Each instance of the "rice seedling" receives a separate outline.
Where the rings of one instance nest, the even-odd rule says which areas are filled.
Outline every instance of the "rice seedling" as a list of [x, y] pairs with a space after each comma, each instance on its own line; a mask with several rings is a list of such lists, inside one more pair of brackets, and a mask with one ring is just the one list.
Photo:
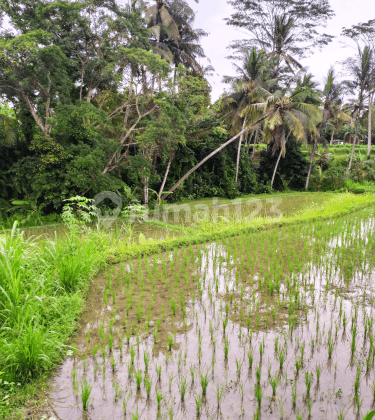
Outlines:
[[204, 376], [201, 372], [200, 376], [200, 380], [202, 389], [202, 396], [205, 397], [206, 395], [207, 388], [208, 384], [208, 373], [207, 371], [205, 375]]
[[257, 402], [259, 408], [261, 407], [262, 395], [262, 389], [260, 385], [258, 384], [256, 384], [255, 389], [255, 394]]
[[279, 382], [279, 377], [276, 373], [276, 375], [270, 377], [270, 383], [272, 388], [273, 396], [274, 398], [276, 395], [276, 389]]
[[170, 375], [169, 373], [169, 392], [171, 392], [172, 388], [173, 381], [174, 377], [172, 372]]
[[146, 350], [144, 353], [144, 357], [145, 371], [148, 371], [149, 362], [150, 360], [149, 354]]
[[285, 350], [281, 348], [279, 348], [277, 353], [279, 361], [280, 370], [282, 370], [286, 355]]
[[112, 371], [114, 374], [115, 370], [117, 364], [115, 360], [114, 356], [112, 353], [111, 360]]
[[158, 387], [155, 387], [156, 398], [157, 402], [157, 407], [158, 411], [160, 410], [161, 402], [163, 398], [163, 394], [161, 392]]
[[73, 388], [76, 395], [78, 395], [78, 387], [77, 372], [75, 367], [73, 367], [71, 375], [72, 377]]
[[257, 384], [260, 384], [261, 376], [261, 366], [259, 363], [257, 366], [256, 364], [255, 371], [255, 375]]
[[81, 399], [82, 403], [83, 411], [87, 411], [89, 405], [91, 392], [92, 390], [92, 386], [88, 383], [86, 378], [85, 377], [81, 385]]
[[229, 347], [229, 341], [227, 337], [225, 337], [224, 342], [224, 357], [226, 361], [228, 359]]
[[243, 364], [242, 360], [238, 360], [236, 357], [236, 364], [237, 376], [240, 377], [242, 369], [242, 364]]
[[182, 376], [179, 381], [178, 383], [178, 387], [180, 392], [181, 400], [181, 402], [184, 402], [185, 398], [185, 395], [187, 387], [187, 381], [186, 376]]
[[361, 409], [363, 402], [363, 397], [361, 400], [360, 398], [357, 392], [356, 394], [355, 392], [354, 399], [357, 406], [357, 411], [358, 415], [360, 415]]
[[129, 398], [130, 397], [126, 398], [126, 395], [124, 395], [122, 403], [123, 408], [123, 412], [125, 416], [127, 413], [127, 403]]
[[156, 365], [155, 368], [157, 376], [158, 381], [160, 382], [161, 380], [161, 366]]
[[135, 413], [132, 413], [132, 415], [131, 420], [139, 420], [138, 405]]
[[310, 399], [310, 392], [312, 381], [313, 374], [306, 371], [305, 373], [305, 377], [306, 393], [308, 399]]
[[301, 369], [303, 362], [301, 358], [296, 357], [295, 360], [296, 375], [300, 374], [299, 373], [300, 368]]
[[300, 413], [299, 409], [298, 408], [296, 415], [296, 420], [303, 420], [304, 418], [304, 412]]
[[228, 318], [226, 317], [224, 317], [223, 321], [222, 319], [223, 330], [223, 334], [225, 335], [227, 324], [228, 326]]
[[198, 417], [200, 417], [201, 412], [201, 408], [203, 401], [203, 397], [200, 395], [199, 395], [195, 397], [196, 411], [197, 418]]
[[108, 336], [108, 343], [109, 351], [112, 352], [113, 345], [114, 341], [114, 337], [112, 333], [111, 332]]
[[353, 326], [352, 335], [351, 348], [351, 352], [353, 358], [355, 352], [356, 346], [357, 327], [355, 326]]
[[356, 374], [354, 384], [354, 391], [355, 395], [357, 395], [359, 390], [360, 381], [362, 369], [361, 363], [359, 362], [357, 366]]
[[168, 347], [169, 351], [171, 351], [173, 344], [173, 336], [171, 335], [170, 334], [167, 338]]
[[195, 376], [195, 370], [193, 365], [191, 365], [190, 368], [191, 379], [191, 383], [194, 384]]
[[134, 364], [135, 350], [133, 346], [131, 346], [129, 351], [130, 353], [131, 361], [131, 365], [135, 365]]
[[175, 302], [174, 298], [171, 298], [170, 302], [171, 304], [171, 308], [174, 316], [175, 315], [176, 315], [177, 306]]
[[292, 403], [293, 407], [296, 407], [297, 395], [297, 385], [295, 382], [291, 387], [292, 399]]
[[220, 406], [223, 394], [223, 387], [218, 384], [217, 385], [216, 389], [217, 405], [217, 406], [219, 410]]
[[114, 401], [117, 401], [120, 397], [121, 399], [122, 393], [122, 391], [120, 386], [118, 382], [114, 382], [113, 384], [115, 396], [114, 394]]
[[144, 380], [144, 383], [147, 397], [148, 401], [150, 398], [152, 383], [152, 381], [149, 376], [146, 376]]
[[318, 362], [315, 367], [316, 374], [317, 380], [318, 384], [320, 379], [321, 373], [321, 366]]
[[139, 369], [134, 371], [134, 375], [136, 382], [137, 390], [139, 391], [141, 389], [141, 385], [143, 377], [143, 374], [141, 370]]

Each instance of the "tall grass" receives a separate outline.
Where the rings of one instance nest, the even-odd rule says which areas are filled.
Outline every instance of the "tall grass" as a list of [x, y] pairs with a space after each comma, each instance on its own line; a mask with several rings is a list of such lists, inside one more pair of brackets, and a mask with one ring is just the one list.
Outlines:
[[39, 242], [24, 239], [15, 222], [12, 231], [0, 234], [0, 320], [2, 328], [0, 334], [0, 369], [3, 373], [3, 378], [10, 381], [24, 382], [39, 375], [54, 365], [64, 355], [64, 347], [63, 343], [72, 331], [83, 302], [82, 293], [90, 279], [104, 261], [103, 251], [105, 240], [103, 234], [92, 232], [86, 235], [69, 234], [65, 237], [51, 241]]

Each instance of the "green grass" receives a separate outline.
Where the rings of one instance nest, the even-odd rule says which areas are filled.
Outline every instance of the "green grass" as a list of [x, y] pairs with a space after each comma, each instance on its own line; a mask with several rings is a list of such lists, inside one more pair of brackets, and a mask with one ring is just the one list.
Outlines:
[[[5, 232], [0, 238], [0, 321], [2, 326], [0, 336], [0, 368], [1, 374], [0, 397], [9, 391], [5, 383], [20, 383], [27, 394], [33, 388], [25, 385], [32, 383], [47, 372], [65, 357], [69, 348], [64, 345], [74, 330], [84, 302], [84, 297], [89, 281], [105, 263], [102, 254], [105, 247], [105, 237], [93, 232], [84, 237], [69, 235], [64, 238], [38, 243], [26, 240], [14, 229], [10, 232]], [[6, 413], [12, 412], [12, 403], [0, 408], [0, 418], [7, 418]]]

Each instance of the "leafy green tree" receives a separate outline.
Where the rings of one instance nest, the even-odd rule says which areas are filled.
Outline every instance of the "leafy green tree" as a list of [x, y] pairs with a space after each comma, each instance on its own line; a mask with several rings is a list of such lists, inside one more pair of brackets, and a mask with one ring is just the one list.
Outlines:
[[[135, 7], [135, 2], [130, 6], [121, 7], [116, 3], [111, 1], [99, 2], [95, 0], [87, 3], [37, 0], [22, 2], [5, 0], [0, 7], [10, 19], [11, 27], [0, 39], [1, 50], [0, 57], [0, 89], [11, 101], [25, 103], [40, 130], [46, 137], [50, 136], [55, 119], [54, 110], [57, 105], [69, 104], [77, 100], [91, 102], [94, 96], [104, 90], [121, 88], [127, 70], [131, 65], [131, 55], [128, 50], [133, 51], [150, 49], [148, 38], [149, 33], [143, 24], [142, 9]], [[10, 31], [13, 27], [19, 35], [15, 35]]]
[[327, 0], [262, 0], [258, 1], [246, 0], [230, 0], [229, 2], [236, 11], [231, 17], [226, 19], [226, 24], [249, 31], [249, 39], [235, 41], [230, 47], [239, 52], [254, 46], [264, 50], [271, 55], [277, 56], [280, 60], [284, 60], [287, 64], [302, 67], [297, 59], [305, 56], [312, 48], [327, 45], [334, 37], [318, 31], [319, 27], [324, 27], [327, 21], [335, 15]]
[[[304, 186], [306, 176], [308, 169], [308, 162], [301, 149], [301, 143], [295, 140], [293, 136], [290, 136], [286, 145], [286, 154], [280, 161], [277, 167], [277, 170], [272, 187], [277, 190], [283, 191], [286, 188], [301, 190]], [[273, 141], [260, 153], [260, 158], [258, 170], [258, 181], [260, 185], [266, 186], [271, 184], [272, 175], [278, 159], [278, 155], [273, 153]]]
[[[162, 195], [167, 179], [170, 167], [176, 150], [179, 144], [185, 144], [191, 135], [196, 122], [203, 118], [206, 113], [206, 109], [209, 103], [209, 89], [205, 80], [194, 76], [180, 65], [177, 69], [177, 75], [174, 81], [171, 80], [169, 87], [169, 92], [162, 92], [158, 94], [155, 100], [158, 105], [158, 111], [149, 121], [143, 132], [135, 137], [138, 147], [138, 151], [145, 156], [147, 155], [150, 162], [156, 162], [158, 157], [163, 161], [168, 160], [167, 165], [159, 191], [159, 196]], [[177, 83], [177, 90], [173, 89]], [[148, 182], [147, 177], [144, 181]], [[146, 204], [148, 200], [144, 200]]]

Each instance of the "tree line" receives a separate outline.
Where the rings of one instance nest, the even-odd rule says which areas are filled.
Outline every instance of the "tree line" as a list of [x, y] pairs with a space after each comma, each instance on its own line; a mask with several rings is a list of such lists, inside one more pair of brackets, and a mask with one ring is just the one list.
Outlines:
[[[366, 140], [368, 156], [371, 152], [373, 125], [373, 94], [375, 85], [375, 19], [343, 29], [342, 35], [355, 46], [357, 53], [347, 58], [337, 70], [327, 64], [327, 76], [322, 90], [303, 66], [303, 59], [316, 48], [322, 48], [334, 39], [323, 30], [334, 14], [328, 0], [260, 0], [232, 0], [233, 14], [226, 19], [226, 24], [246, 30], [246, 38], [233, 42], [230, 47], [235, 74], [223, 77], [229, 88], [215, 103], [211, 103], [208, 77], [215, 69], [202, 64], [207, 58], [201, 44], [206, 31], [194, 27], [195, 13], [185, 0], [130, 1], [125, 4], [112, 0], [88, 1], [4, 0], [0, 6], [0, 190], [0, 213], [7, 216], [18, 209], [32, 209], [43, 212], [60, 211], [64, 199], [78, 194], [90, 197], [103, 190], [117, 191], [127, 204], [137, 200], [146, 204], [155, 201], [218, 195], [232, 197], [248, 193], [265, 192], [286, 187], [280, 183], [280, 172], [288, 172], [288, 187], [309, 190], [311, 177], [331, 159], [319, 153], [319, 144], [331, 144], [340, 139], [352, 145], [346, 164], [345, 175], [351, 177], [356, 145]], [[300, 144], [309, 144], [309, 159], [302, 153]], [[268, 145], [261, 153], [256, 152], [258, 143]], [[347, 81], [337, 76], [339, 72], [345, 73]]]

